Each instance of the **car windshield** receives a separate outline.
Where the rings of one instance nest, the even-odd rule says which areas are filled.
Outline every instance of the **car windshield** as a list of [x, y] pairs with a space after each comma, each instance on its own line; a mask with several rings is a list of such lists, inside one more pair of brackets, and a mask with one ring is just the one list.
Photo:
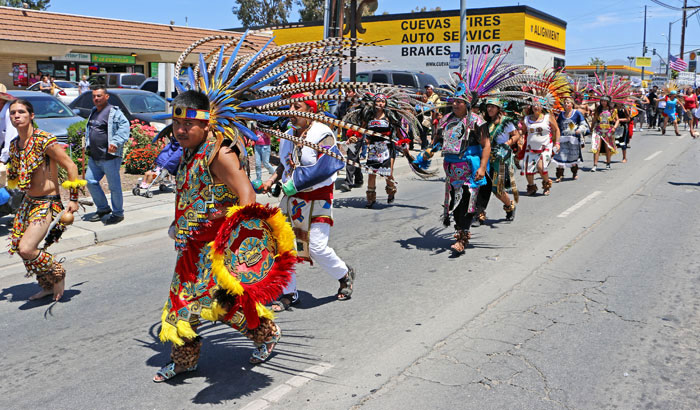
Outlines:
[[34, 108], [35, 118], [39, 119], [46, 118], [60, 118], [71, 117], [75, 115], [72, 110], [59, 100], [53, 97], [47, 95], [45, 96], [32, 96], [20, 97], [30, 102]]
[[147, 92], [142, 93], [122, 93], [118, 95], [131, 113], [140, 113], [163, 112], [166, 110], [166, 101], [162, 98], [154, 94]]
[[62, 88], [78, 88], [78, 85], [72, 82], [66, 81], [55, 81], [55, 84]]
[[124, 75], [121, 77], [121, 81], [122, 85], [131, 86], [139, 86], [146, 79], [145, 75], [141, 74], [133, 74], [129, 75]]
[[369, 74], [364, 73], [360, 73], [356, 75], [356, 81], [359, 82], [369, 82]]

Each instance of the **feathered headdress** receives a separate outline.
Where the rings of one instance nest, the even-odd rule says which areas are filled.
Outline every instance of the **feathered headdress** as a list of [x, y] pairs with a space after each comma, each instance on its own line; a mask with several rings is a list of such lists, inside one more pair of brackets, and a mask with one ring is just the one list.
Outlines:
[[588, 84], [580, 79], [570, 79], [571, 91], [571, 96], [578, 105], [586, 100], [586, 95], [589, 91]]
[[663, 92], [665, 94], [678, 93], [679, 89], [679, 87], [678, 83], [674, 80], [670, 80], [664, 85]]
[[477, 58], [473, 56], [462, 73], [453, 73], [452, 81], [447, 90], [450, 95], [448, 99], [462, 99], [472, 106], [478, 105], [481, 100], [488, 98], [497, 98], [504, 101], [514, 101], [525, 102], [532, 97], [532, 93], [520, 90], [519, 86], [529, 81], [535, 81], [537, 77], [526, 72], [531, 67], [524, 65], [512, 65], [504, 62], [505, 54], [493, 55], [489, 57], [484, 53]]
[[[251, 48], [246, 39], [248, 31], [240, 37], [226, 36], [213, 36], [199, 40], [186, 49], [178, 60], [175, 69], [177, 74], [186, 57], [197, 48], [211, 41], [226, 39], [230, 41], [220, 47], [217, 52], [211, 52], [206, 56], [199, 54], [199, 64], [194, 68], [187, 68], [188, 83], [184, 85], [175, 77], [175, 83], [180, 93], [194, 88], [206, 94], [210, 103], [209, 113], [195, 114], [209, 120], [210, 126], [216, 135], [219, 145], [225, 138], [235, 143], [241, 143], [240, 135], [252, 140], [258, 139], [255, 133], [246, 126], [246, 121], [274, 121], [279, 118], [302, 114], [307, 118], [338, 127], [358, 129], [356, 125], [335, 120], [320, 113], [299, 113], [276, 108], [288, 106], [295, 101], [308, 99], [320, 101], [340, 98], [335, 93], [315, 95], [301, 99], [289, 97], [295, 94], [325, 90], [368, 88], [368, 83], [346, 82], [295, 82], [282, 85], [275, 85], [280, 79], [301, 76], [311, 71], [337, 66], [349, 61], [374, 63], [377, 59], [370, 57], [352, 57], [346, 54], [353, 47], [376, 45], [372, 43], [362, 43], [354, 39], [342, 39], [332, 38], [312, 42], [296, 43], [271, 47], [272, 37], [261, 49], [243, 54], [242, 48]], [[227, 58], [224, 52], [235, 44], [235, 48]]]
[[[312, 70], [306, 73], [291, 76], [287, 78], [287, 83], [298, 83], [302, 82], [313, 83], [315, 82], [328, 83], [334, 82], [339, 71], [330, 72], [330, 68], [325, 68], [320, 79], [317, 80], [319, 70]], [[330, 98], [326, 100], [321, 100], [317, 102], [317, 108], [316, 112], [321, 112], [326, 115], [331, 117], [336, 118], [331, 112], [331, 107], [336, 106], [337, 104], [337, 98], [331, 99]], [[329, 97], [337, 95], [338, 93], [337, 89], [333, 90], [317, 90], [311, 95], [321, 95], [328, 94]]]
[[526, 87], [537, 97], [536, 101], [544, 108], [556, 112], [564, 110], [561, 103], [562, 98], [571, 97], [572, 88], [566, 76], [560, 70], [548, 69], [540, 73], [534, 81], [529, 81]]
[[625, 105], [633, 105], [632, 96], [633, 94], [631, 84], [630, 82], [614, 75], [614, 73], [608, 80], [607, 73], [602, 81], [596, 73], [596, 78], [597, 82], [596, 86], [591, 89], [589, 95], [589, 101], [598, 103], [601, 101], [607, 101], [610, 103], [617, 103]]

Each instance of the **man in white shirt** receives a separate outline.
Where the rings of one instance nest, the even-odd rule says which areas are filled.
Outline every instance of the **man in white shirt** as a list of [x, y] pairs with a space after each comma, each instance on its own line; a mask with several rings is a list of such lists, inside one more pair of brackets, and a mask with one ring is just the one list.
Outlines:
[[90, 84], [87, 80], [87, 76], [83, 75], [81, 80], [78, 84], [79, 86], [79, 90], [81, 95], [86, 92], [90, 91]]

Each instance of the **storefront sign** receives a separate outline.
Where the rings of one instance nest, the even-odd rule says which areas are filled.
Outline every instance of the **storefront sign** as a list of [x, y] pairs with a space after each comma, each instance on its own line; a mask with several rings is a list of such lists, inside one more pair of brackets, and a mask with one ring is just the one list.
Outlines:
[[91, 62], [94, 63], [122, 64], [135, 64], [135, 56], [118, 55], [96, 54], [92, 54]]
[[[361, 47], [357, 52], [362, 56], [382, 56], [381, 68], [422, 71], [432, 74], [439, 80], [448, 76], [458, 65], [459, 56], [456, 61], [454, 56], [459, 55], [460, 29], [460, 17], [456, 10], [454, 16], [440, 12], [368, 17], [362, 24], [367, 32], [357, 35], [365, 42], [377, 42], [377, 46]], [[487, 14], [467, 13], [465, 37], [467, 42], [465, 55], [460, 57], [468, 61], [474, 55], [508, 53], [507, 62], [521, 64], [525, 63], [539, 67], [551, 65], [556, 57], [563, 61], [566, 43], [566, 27], [560, 23], [530, 14], [518, 7], [505, 7], [498, 13], [498, 8], [488, 9], [495, 11]], [[276, 44], [281, 45], [323, 38], [323, 29], [322, 25], [308, 25], [273, 30]], [[358, 71], [376, 69], [376, 65], [358, 63]], [[525, 46], [543, 50], [528, 57], [525, 52]]]
[[91, 54], [87, 53], [67, 53], [62, 56], [53, 56], [50, 58], [54, 61], [59, 61], [82, 62], [91, 62]]
[[155, 62], [151, 62], [150, 65], [150, 77], [158, 77], [159, 69], [159, 63]]

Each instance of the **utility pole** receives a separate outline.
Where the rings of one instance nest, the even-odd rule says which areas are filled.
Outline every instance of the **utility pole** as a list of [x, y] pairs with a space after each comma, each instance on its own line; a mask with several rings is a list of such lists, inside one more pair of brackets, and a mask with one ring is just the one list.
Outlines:
[[673, 22], [669, 22], [669, 27], [668, 40], [667, 53], [666, 76], [668, 80], [669, 72], [669, 65], [671, 53], [670, 54], [671, 40], [671, 34], [672, 26]]
[[[643, 51], [642, 56], [646, 55], [647, 46], [646, 45], [646, 38], [647, 18], [647, 7], [645, 4], [644, 11], [644, 19], [643, 40]], [[642, 67], [641, 76], [642, 81], [644, 81], [645, 73], [645, 67]]]
[[687, 0], [684, 0], [682, 19], [681, 41], [680, 46], [680, 59], [683, 59], [684, 53], [684, 41], [686, 28], [687, 4]]
[[460, 0], [460, 62], [459, 69], [461, 74], [464, 71], [466, 63], [466, 39], [467, 31], [466, 22], [466, 0]]

